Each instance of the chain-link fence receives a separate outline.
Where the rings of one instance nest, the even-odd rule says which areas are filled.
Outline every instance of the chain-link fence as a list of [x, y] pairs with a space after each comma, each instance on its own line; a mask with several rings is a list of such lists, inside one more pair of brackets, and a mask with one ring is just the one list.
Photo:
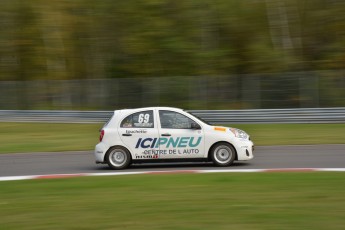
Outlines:
[[159, 77], [145, 78], [129, 78], [82, 80], [57, 80], [35, 81], [0, 81], [0, 110], [30, 109], [105, 110], [150, 106], [169, 106], [190, 109], [257, 109], [276, 108], [345, 107], [345, 76], [344, 71], [319, 71], [317, 72], [306, 72], [282, 74], [244, 75], [218, 76], [172, 77], [168, 78]]

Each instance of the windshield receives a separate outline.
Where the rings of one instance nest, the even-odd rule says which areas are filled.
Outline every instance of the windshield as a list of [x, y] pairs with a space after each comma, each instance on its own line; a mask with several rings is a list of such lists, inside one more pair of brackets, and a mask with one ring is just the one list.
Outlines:
[[210, 123], [199, 117], [194, 114], [191, 113], [187, 111], [184, 112], [186, 112], [199, 120], [208, 125], [212, 125]]

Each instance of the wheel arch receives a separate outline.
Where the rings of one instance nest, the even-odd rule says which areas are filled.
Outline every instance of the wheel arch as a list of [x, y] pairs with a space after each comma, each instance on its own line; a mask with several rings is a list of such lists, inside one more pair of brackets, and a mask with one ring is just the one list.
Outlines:
[[238, 160], [238, 157], [237, 150], [233, 144], [227, 141], [219, 141], [214, 143], [213, 143], [208, 150], [208, 154], [207, 159], [210, 160], [211, 160], [211, 151], [215, 145], [219, 144], [220, 143], [225, 143], [230, 145], [234, 148], [235, 152], [235, 160]]
[[119, 147], [125, 149], [127, 152], [128, 150], [128, 152], [130, 156], [130, 161], [132, 162], [133, 159], [132, 154], [127, 147], [126, 147], [122, 145], [113, 145], [112, 147], [111, 145], [104, 155], [104, 162], [106, 162], [107, 156], [112, 150], [113, 149], [117, 147]]

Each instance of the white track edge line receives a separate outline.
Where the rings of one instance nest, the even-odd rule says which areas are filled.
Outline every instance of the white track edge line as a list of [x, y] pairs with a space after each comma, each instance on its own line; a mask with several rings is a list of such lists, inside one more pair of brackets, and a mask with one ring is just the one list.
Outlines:
[[96, 176], [119, 176], [128, 175], [151, 174], [163, 174], [186, 173], [243, 173], [266, 172], [311, 172], [315, 171], [326, 172], [345, 172], [345, 168], [272, 168], [270, 169], [230, 169], [208, 170], [174, 170], [152, 171], [148, 171], [126, 172], [122, 172], [100, 173], [86, 173], [64, 174], [56, 174], [36, 175], [14, 176], [0, 176], [0, 181], [12, 181], [21, 180], [42, 179], [47, 179], [64, 178], [73, 177]]

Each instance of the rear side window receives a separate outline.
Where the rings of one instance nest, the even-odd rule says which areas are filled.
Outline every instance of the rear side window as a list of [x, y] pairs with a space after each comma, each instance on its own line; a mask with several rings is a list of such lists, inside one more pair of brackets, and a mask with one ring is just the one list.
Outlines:
[[144, 111], [132, 114], [126, 117], [121, 123], [120, 127], [123, 128], [154, 128], [154, 126], [153, 111], [151, 110], [147, 111]]

